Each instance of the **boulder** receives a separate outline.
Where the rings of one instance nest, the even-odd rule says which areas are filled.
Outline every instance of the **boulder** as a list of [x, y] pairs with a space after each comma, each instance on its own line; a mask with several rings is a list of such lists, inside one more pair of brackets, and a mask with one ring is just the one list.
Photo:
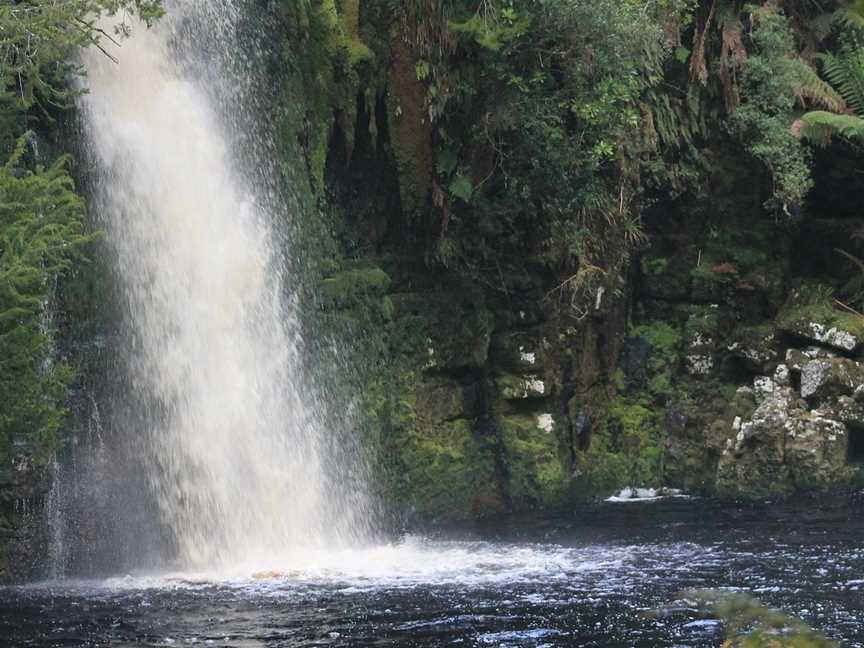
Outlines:
[[785, 428], [791, 416], [798, 413], [795, 394], [790, 387], [776, 387], [770, 379], [765, 379], [771, 383], [772, 389], [770, 393], [763, 392], [762, 400], [749, 421], [733, 421], [730, 431], [735, 435], [729, 439], [718, 465], [717, 484], [719, 491], [733, 493], [762, 493], [786, 490], [789, 480], [788, 468], [785, 464]]
[[789, 367], [784, 364], [779, 364], [776, 368], [773, 377], [773, 384], [784, 387], [789, 387], [791, 384], [791, 379]]
[[775, 328], [771, 325], [754, 327], [743, 327], [735, 331], [733, 340], [726, 348], [732, 358], [736, 359], [752, 372], [768, 372], [771, 364], [777, 360], [778, 354], [775, 348]]
[[753, 382], [753, 388], [754, 394], [757, 404], [760, 404], [773, 396], [775, 389], [775, 383], [772, 378], [765, 376], [757, 376]]
[[785, 356], [785, 363], [793, 373], [800, 373], [804, 365], [811, 360], [816, 359], [820, 359], [833, 358], [839, 356], [836, 352], [821, 347], [813, 346], [809, 346], [803, 349], [793, 348], [787, 349]]
[[801, 396], [811, 402], [818, 403], [841, 396], [851, 396], [864, 382], [864, 365], [847, 358], [827, 358], [810, 360], [801, 368]]
[[861, 429], [864, 428], [864, 406], [853, 398], [848, 396], [840, 396], [835, 400], [825, 403], [817, 410], [813, 410], [814, 414], [839, 421], [850, 427]]
[[864, 341], [864, 319], [857, 315], [840, 311], [834, 308], [830, 301], [818, 297], [827, 291], [824, 287], [816, 285], [806, 285], [793, 292], [789, 300], [776, 318], [776, 324], [781, 331], [789, 335], [816, 345], [828, 347], [845, 354], [855, 354], [860, 350]]
[[789, 418], [784, 427], [785, 433], [785, 452], [784, 461], [796, 486], [803, 487], [827, 484], [842, 478], [847, 471], [846, 463], [848, 436], [846, 427], [842, 422], [824, 417], [820, 411], [814, 411]]
[[839, 350], [850, 353], [857, 351], [861, 343], [858, 337], [852, 333], [834, 326], [830, 327], [821, 323], [804, 320], [800, 320], [785, 330], [790, 333]]
[[432, 425], [465, 417], [465, 405], [462, 388], [458, 382], [442, 376], [430, 376], [423, 379], [417, 384], [415, 410], [418, 420]]

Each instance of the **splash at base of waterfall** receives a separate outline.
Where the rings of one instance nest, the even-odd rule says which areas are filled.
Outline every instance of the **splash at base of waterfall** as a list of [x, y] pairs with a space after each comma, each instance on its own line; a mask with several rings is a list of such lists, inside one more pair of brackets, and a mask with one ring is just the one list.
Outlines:
[[52, 648], [62, 645], [160, 646], [173, 645], [214, 645], [241, 648], [272, 646], [534, 646], [716, 647], [723, 642], [724, 627], [679, 596], [683, 590], [710, 588], [752, 594], [768, 604], [800, 618], [848, 647], [864, 648], [864, 599], [862, 595], [864, 498], [833, 498], [823, 495], [816, 500], [781, 503], [719, 504], [704, 500], [666, 499], [634, 507], [610, 503], [567, 512], [559, 517], [508, 519], [498, 525], [459, 530], [462, 540], [434, 540], [411, 536], [395, 543], [350, 550], [287, 552], [279, 562], [254, 562], [242, 568], [198, 573], [138, 574], [98, 581], [50, 583], [34, 587], [0, 590], [0, 635], [15, 645]]

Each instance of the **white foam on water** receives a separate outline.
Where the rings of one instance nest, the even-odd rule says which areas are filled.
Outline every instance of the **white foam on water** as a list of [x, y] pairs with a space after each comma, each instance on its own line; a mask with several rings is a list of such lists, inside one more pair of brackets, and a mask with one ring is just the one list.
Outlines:
[[670, 498], [687, 498], [691, 497], [678, 489], [662, 488], [657, 489], [653, 488], [643, 488], [629, 487], [622, 490], [617, 494], [609, 497], [605, 499], [606, 502], [615, 503], [650, 502]]
[[594, 545], [580, 548], [543, 544], [516, 544], [460, 541], [456, 542], [432, 541], [412, 537], [396, 543], [357, 549], [292, 550], [272, 562], [237, 564], [219, 571], [188, 571], [147, 575], [131, 575], [90, 583], [86, 586], [110, 590], [172, 589], [235, 588], [279, 595], [282, 590], [302, 584], [314, 587], [339, 585], [345, 592], [429, 585], [449, 585], [461, 587], [508, 585], [521, 582], [567, 582], [574, 578], [598, 574], [626, 573], [625, 566], [632, 561], [635, 553], [632, 547]]

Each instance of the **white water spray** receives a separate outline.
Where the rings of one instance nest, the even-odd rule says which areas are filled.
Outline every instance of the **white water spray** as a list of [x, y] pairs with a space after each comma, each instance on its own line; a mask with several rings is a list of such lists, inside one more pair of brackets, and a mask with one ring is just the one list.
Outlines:
[[[178, 25], [204, 17], [219, 22], [219, 37], [230, 38], [233, 18], [232, 2], [178, 0], [167, 3], [167, 16], [153, 30], [134, 23], [133, 36], [122, 43], [116, 64], [94, 48], [86, 54], [89, 92], [81, 99], [89, 145], [97, 166], [95, 206], [115, 255], [132, 339], [124, 359], [138, 412], [124, 435], [140, 437], [150, 485], [157, 498], [163, 525], [171, 531], [181, 565], [188, 568], [242, 563], [268, 565], [300, 547], [353, 543], [360, 540], [363, 512], [355, 499], [350, 505], [329, 479], [320, 405], [302, 382], [300, 341], [295, 306], [273, 223], [290, 215], [275, 216], [264, 189], [252, 186], [230, 147], [230, 134], [239, 124], [220, 112], [219, 104], [230, 104], [232, 79], [208, 62], [220, 87], [204, 87], [190, 75], [187, 54], [197, 44], [178, 41]], [[117, 20], [109, 18], [104, 26], [107, 32]], [[230, 49], [231, 41], [217, 44]]]

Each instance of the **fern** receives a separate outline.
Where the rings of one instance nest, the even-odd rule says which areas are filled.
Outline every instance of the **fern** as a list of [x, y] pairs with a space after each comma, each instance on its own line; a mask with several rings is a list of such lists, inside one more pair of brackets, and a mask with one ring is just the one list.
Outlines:
[[825, 77], [835, 87], [846, 102], [858, 115], [864, 115], [864, 50], [844, 44], [840, 51], [837, 55], [826, 53], [819, 56]]
[[[808, 88], [806, 92], [802, 89], [801, 95], [827, 109], [823, 111], [812, 111], [804, 114], [795, 126], [801, 136], [820, 146], [828, 145], [832, 137], [837, 136], [852, 140], [864, 140], [864, 50], [859, 45], [856, 32], [850, 29], [845, 32], [841, 38], [841, 46], [837, 54], [825, 53], [818, 56], [825, 77], [845, 104], [845, 108], [836, 102], [822, 100], [816, 101], [807, 93], [814, 93], [820, 88], [812, 83], [806, 84]], [[860, 0], [863, 7], [864, 0]]]
[[853, 115], [831, 113], [826, 111], [811, 111], [802, 116], [800, 120], [800, 135], [805, 138], [820, 146], [824, 146], [828, 144], [833, 136], [839, 136], [852, 140], [864, 140], [864, 119]]
[[836, 21], [847, 26], [860, 28], [864, 28], [864, 0], [851, 0], [846, 7], [841, 8], [835, 11], [833, 15]]
[[820, 78], [816, 72], [811, 67], [807, 66], [801, 68], [803, 78], [801, 87], [796, 90], [800, 100], [814, 106], [818, 106], [828, 111], [839, 113], [845, 113], [848, 109], [844, 97], [834, 89], [831, 84]]

